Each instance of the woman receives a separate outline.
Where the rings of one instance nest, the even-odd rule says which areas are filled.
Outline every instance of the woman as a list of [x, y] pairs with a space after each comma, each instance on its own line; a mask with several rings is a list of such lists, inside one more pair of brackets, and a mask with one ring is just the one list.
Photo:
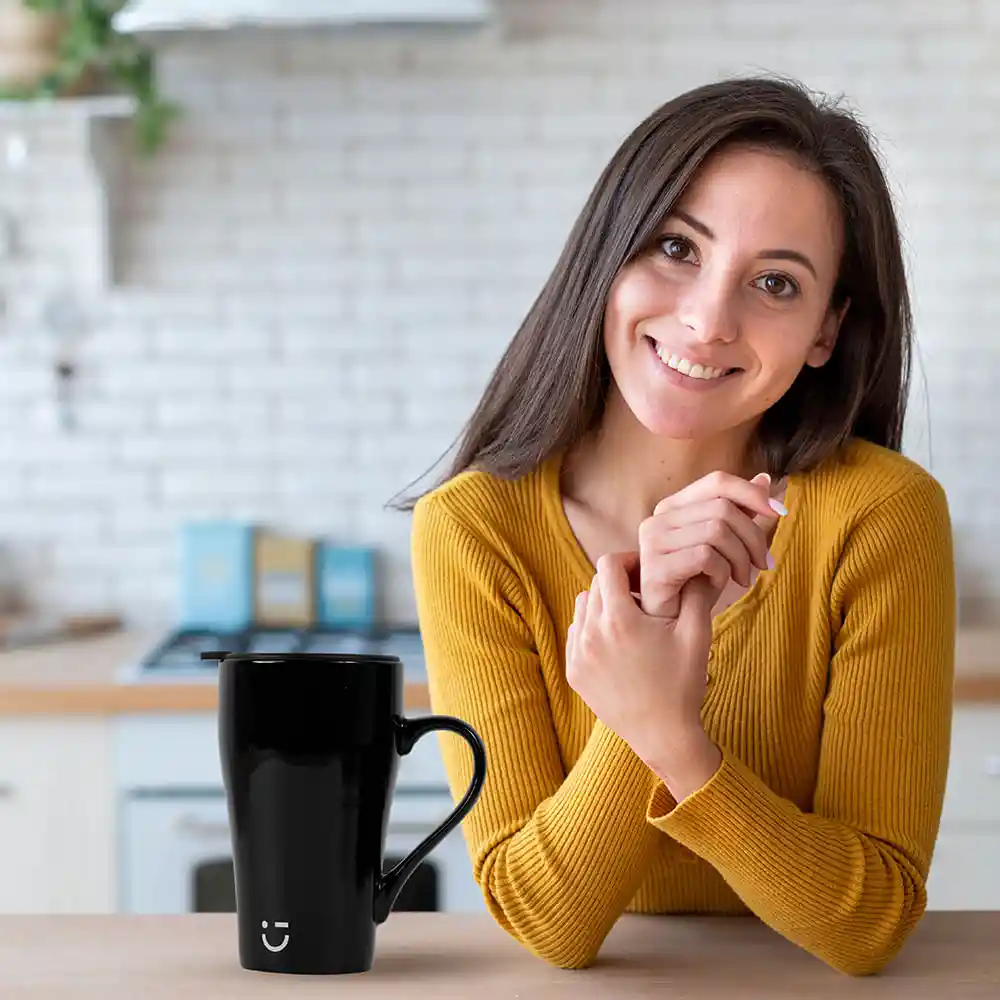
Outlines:
[[[885, 181], [862, 125], [789, 83], [748, 79], [701, 87], [659, 108], [629, 136], [601, 175], [553, 272], [490, 380], [444, 482], [415, 502], [412, 541], [415, 587], [434, 710], [465, 718], [482, 734], [490, 760], [486, 787], [464, 826], [476, 876], [495, 920], [536, 954], [559, 967], [587, 967], [622, 912], [753, 914], [836, 969], [852, 974], [874, 973], [895, 955], [926, 909], [925, 885], [942, 807], [950, 736], [955, 594], [949, 512], [939, 483], [899, 452], [909, 374], [910, 310], [896, 219]], [[454, 792], [467, 786], [472, 762], [457, 740], [441, 739]]]

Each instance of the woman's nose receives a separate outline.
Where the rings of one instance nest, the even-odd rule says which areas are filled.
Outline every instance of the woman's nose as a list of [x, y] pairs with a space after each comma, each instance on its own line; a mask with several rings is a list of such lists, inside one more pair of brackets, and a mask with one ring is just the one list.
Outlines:
[[682, 324], [693, 332], [700, 342], [719, 340], [728, 342], [735, 338], [737, 329], [732, 300], [731, 290], [722, 282], [703, 277], [689, 284], [678, 304], [678, 318]]

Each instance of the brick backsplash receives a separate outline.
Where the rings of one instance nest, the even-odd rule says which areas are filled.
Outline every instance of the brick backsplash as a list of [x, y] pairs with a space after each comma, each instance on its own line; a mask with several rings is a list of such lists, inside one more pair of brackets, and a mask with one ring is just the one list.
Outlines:
[[186, 108], [166, 147], [152, 162], [129, 161], [116, 189], [119, 282], [101, 293], [77, 289], [88, 323], [79, 345], [74, 430], [60, 427], [52, 396], [52, 342], [38, 325], [39, 306], [52, 291], [73, 289], [82, 262], [96, 250], [94, 183], [78, 128], [52, 117], [23, 128], [31, 151], [24, 169], [3, 168], [0, 204], [20, 222], [21, 254], [0, 262], [4, 309], [0, 331], [0, 544], [11, 551], [37, 602], [59, 610], [115, 607], [137, 624], [169, 622], [175, 609], [175, 528], [183, 518], [220, 514], [254, 518], [281, 528], [379, 545], [387, 555], [387, 610], [397, 621], [412, 618], [407, 517], [381, 505], [445, 452], [552, 263], [594, 179], [623, 135], [656, 105], [681, 90], [726, 74], [763, 71], [799, 76], [815, 89], [843, 93], [874, 129], [898, 194], [913, 280], [919, 347], [906, 451], [936, 474], [949, 493], [956, 530], [965, 620], [991, 614], [1000, 597], [993, 491], [998, 450], [991, 404], [1000, 382], [1000, 349], [992, 334], [1000, 310], [998, 196], [1000, 15], [993, 0], [842, 0], [835, 4], [742, 0], [679, 4], [648, 0], [497, 0], [498, 24], [485, 31], [288, 32], [174, 37], [161, 48], [163, 84]]

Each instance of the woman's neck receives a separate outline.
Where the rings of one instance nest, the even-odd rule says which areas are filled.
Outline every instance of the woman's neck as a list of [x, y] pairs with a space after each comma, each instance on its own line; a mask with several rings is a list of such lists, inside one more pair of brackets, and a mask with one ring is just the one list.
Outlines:
[[651, 433], [636, 419], [619, 395], [613, 392], [608, 401], [600, 428], [573, 448], [567, 456], [562, 469], [562, 489], [566, 496], [601, 516], [605, 520], [625, 532], [633, 532], [663, 498], [676, 492], [712, 471], [720, 470], [749, 478], [765, 469], [763, 462], [750, 448], [752, 429], [739, 429], [707, 439], [667, 439]]

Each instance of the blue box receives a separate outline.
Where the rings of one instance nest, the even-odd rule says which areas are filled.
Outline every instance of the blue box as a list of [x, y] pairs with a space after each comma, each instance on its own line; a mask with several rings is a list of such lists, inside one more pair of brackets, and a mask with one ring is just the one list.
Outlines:
[[181, 627], [227, 631], [236, 631], [249, 627], [254, 619], [254, 549], [255, 527], [250, 524], [228, 521], [188, 522], [180, 527], [180, 577], [179, 614]]
[[321, 627], [351, 629], [372, 629], [376, 623], [376, 552], [372, 547], [344, 546], [324, 541], [318, 547], [316, 560], [317, 582], [318, 623]]

